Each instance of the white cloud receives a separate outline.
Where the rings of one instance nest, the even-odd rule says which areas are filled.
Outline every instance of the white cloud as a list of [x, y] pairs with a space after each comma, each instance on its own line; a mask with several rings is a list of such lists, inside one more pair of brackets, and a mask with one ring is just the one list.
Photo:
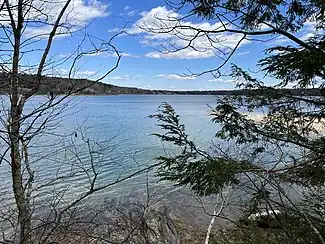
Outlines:
[[155, 76], [155, 77], [171, 80], [194, 80], [197, 78], [194, 76], [185, 76], [184, 74], [184, 76], [176, 74], [159, 74]]
[[83, 55], [86, 56], [91, 56], [89, 57], [96, 56], [101, 56], [105, 54], [105, 52], [101, 51], [96, 51], [98, 52], [93, 52], [85, 54]]
[[163, 57], [164, 55], [158, 52], [151, 52], [144, 55], [149, 58], [154, 58], [158, 59]]
[[130, 80], [130, 77], [128, 76], [116, 76], [112, 77], [109, 77], [109, 80]]
[[[61, 24], [65, 27], [61, 27], [58, 29], [58, 33], [66, 34], [84, 27], [88, 22], [96, 18], [104, 17], [108, 15], [108, 4], [105, 4], [98, 0], [72, 0], [64, 14], [61, 20]], [[31, 37], [37, 35], [41, 35], [45, 38], [51, 32], [52, 26], [56, 20], [59, 14], [66, 2], [64, 1], [53, 1], [33, 0], [33, 6], [40, 11], [38, 11], [31, 9], [26, 17], [26, 22], [37, 21], [46, 23], [38, 26], [34, 26], [28, 25], [25, 33], [26, 35]]]
[[[215, 34], [210, 34], [208, 37], [192, 28], [198, 28], [209, 31], [223, 30], [222, 24], [218, 22], [212, 23], [207, 22], [195, 23], [189, 21], [179, 20], [182, 16], [175, 12], [164, 7], [156, 7], [147, 12], [141, 12], [141, 18], [127, 31], [131, 34], [139, 34], [143, 35], [143, 39], [141, 43], [148, 46], [157, 46], [161, 45], [167, 48], [171, 47], [176, 48], [170, 52], [162, 52], [156, 51], [147, 53], [145, 57], [154, 58], [181, 59], [188, 59], [207, 58], [225, 54], [224, 52], [229, 53], [230, 50], [236, 46], [238, 42], [243, 36], [240, 34], [227, 34], [223, 33]], [[191, 40], [193, 47], [186, 47]], [[249, 43], [245, 39], [241, 44]], [[194, 42], [192, 39], [195, 37]]]
[[250, 53], [250, 51], [243, 51], [245, 52], [240, 52], [236, 55], [241, 56], [242, 56], [246, 55]]
[[[129, 30], [129, 33], [133, 34], [137, 34], [144, 33], [151, 34], [146, 31], [146, 29], [154, 29], [158, 30], [167, 28], [171, 27], [175, 25], [176, 21], [175, 21], [180, 15], [171, 10], [167, 10], [167, 9], [168, 8], [159, 6], [150, 10], [149, 12], [140, 12], [141, 18], [135, 22]], [[165, 35], [169, 37], [170, 34]]]
[[126, 74], [128, 75], [116, 76], [110, 77], [107, 79], [112, 80], [134, 80], [142, 77], [143, 76], [142, 74], [132, 75]]
[[306, 22], [305, 23], [306, 28], [310, 29], [308, 30], [312, 32], [316, 31], [317, 21], [313, 20], [315, 19], [311, 19]]
[[310, 32], [304, 34], [299, 38], [303, 41], [306, 41], [310, 38], [315, 36], [316, 33]]
[[[103, 52], [100, 51], [96, 52], [83, 55], [85, 56], [90, 56], [90, 57], [94, 56], [111, 57], [117, 57], [117, 55], [114, 51], [114, 53]], [[134, 55], [129, 53], [123, 52], [118, 53], [123, 57], [129, 57], [136, 58], [140, 58], [140, 56], [138, 55]]]
[[118, 28], [112, 28], [114, 29], [109, 29], [108, 32], [111, 33], [117, 33], [122, 31], [122, 29]]
[[[87, 70], [71, 70], [71, 75], [74, 76], [81, 78], [82, 77], [88, 76], [93, 76], [97, 74], [98, 72], [99, 71]], [[58, 69], [50, 70], [48, 71], [51, 72], [47, 75], [52, 75], [65, 77], [69, 75], [70, 71], [70, 69], [60, 68], [56, 68]]]
[[60, 74], [65, 75], [69, 73], [69, 70], [68, 69], [60, 68], [58, 69], [56, 69], [55, 72], [56, 73]]
[[[124, 8], [125, 12], [126, 10], [126, 15], [130, 16], [131, 17], [135, 15], [136, 15], [137, 11], [135, 10], [131, 10], [133, 9], [129, 6], [127, 4]], [[125, 14], [124, 13], [120, 13], [120, 16], [124, 16]]]
[[233, 83], [231, 84], [237, 83], [233, 80], [227, 79], [227, 80], [220, 78], [214, 78], [216, 79], [207, 80], [210, 82], [225, 83]]
[[79, 75], [83, 75], [87, 76], [88, 75], [89, 76], [94, 75], [98, 72], [95, 71], [87, 70], [83, 71], [79, 71], [75, 74]]
[[123, 52], [119, 54], [123, 55], [121, 56], [123, 57], [127, 57], [140, 58], [140, 56], [138, 55], [134, 55], [129, 53], [125, 53]]
[[[141, 57], [138, 55], [134, 55], [129, 53], [123, 52], [118, 53], [123, 57], [124, 57], [139, 58]], [[111, 53], [113, 54], [107, 54], [108, 57], [117, 57], [117, 54], [115, 53]]]
[[259, 29], [262, 30], [266, 30], [272, 28], [270, 26], [265, 23], [261, 23], [259, 26]]
[[150, 52], [145, 55], [146, 57], [150, 58], [159, 59], [163, 58], [168, 59], [192, 59], [203, 58], [207, 58], [215, 56], [215, 54], [213, 50], [209, 50], [200, 52], [194, 50], [184, 49], [176, 52], [174, 52], [164, 53], [156, 51], [157, 52]]
[[135, 10], [132, 10], [128, 12], [127, 15], [132, 17], [133, 16], [137, 13]]

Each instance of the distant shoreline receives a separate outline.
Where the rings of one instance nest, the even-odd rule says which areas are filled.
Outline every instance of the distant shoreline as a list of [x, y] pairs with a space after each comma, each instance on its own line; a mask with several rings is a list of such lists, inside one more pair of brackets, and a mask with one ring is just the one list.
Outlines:
[[[133, 87], [123, 87], [105, 83], [92, 81], [87, 79], [72, 79], [57, 77], [52, 77], [44, 76], [41, 81], [37, 81], [35, 76], [22, 74], [20, 77], [20, 88], [23, 93], [35, 89], [35, 83], [37, 83], [37, 91], [34, 95], [46, 95], [50, 93], [57, 95], [65, 95], [70, 92], [75, 93], [72, 95], [92, 95], [96, 96], [113, 95], [244, 95], [242, 96], [251, 95], [268, 95], [275, 92], [277, 96], [281, 95], [306, 96], [318, 96], [325, 95], [325, 91], [317, 88], [303, 89], [277, 89], [270, 87], [259, 89], [249, 89], [227, 90], [207, 90], [203, 91], [191, 90], [184, 91], [170, 90], [151, 90]], [[10, 93], [10, 89], [8, 77], [5, 73], [0, 74], [0, 94], [4, 95]]]
[[[262, 96], [269, 95], [272, 93], [276, 94], [277, 96], [281, 95], [304, 96], [320, 96], [324, 95], [321, 89], [276, 89], [270, 88], [258, 90], [222, 90], [200, 91], [178, 91], [156, 90], [143, 90], [135, 88], [128, 88], [131, 89], [137, 89], [137, 92], [113, 92], [115, 93], [109, 92], [95, 92], [91, 93], [87, 92], [83, 92], [71, 94], [71, 96], [105, 96], [128, 95], [158, 95], [179, 96], [183, 95], [198, 96], [202, 95], [211, 96], [227, 96], [231, 95], [244, 96]], [[49, 93], [36, 94], [39, 95], [46, 95]], [[58, 95], [66, 95], [65, 93], [61, 93]]]
[[[88, 92], [89, 91], [83, 92], [76, 92], [78, 93], [72, 92], [71, 96], [106, 96], [129, 95], [158, 95], [179, 96], [183, 95], [198, 96], [202, 95], [209, 96], [228, 96], [232, 95], [243, 96], [262, 96], [269, 95], [271, 91], [279, 95], [306, 96], [324, 96], [323, 92], [319, 89], [279, 89], [251, 90], [224, 90], [202, 91], [174, 91], [152, 90], [142, 90], [135, 88], [129, 88], [138, 90], [135, 92], [104, 92], [100, 91]], [[63, 96], [68, 94], [61, 91], [56, 92], [53, 88], [53, 93], [59, 96]], [[47, 92], [38, 92], [34, 95], [46, 96], [51, 92], [49, 91]], [[9, 92], [0, 91], [0, 95], [9, 95]]]

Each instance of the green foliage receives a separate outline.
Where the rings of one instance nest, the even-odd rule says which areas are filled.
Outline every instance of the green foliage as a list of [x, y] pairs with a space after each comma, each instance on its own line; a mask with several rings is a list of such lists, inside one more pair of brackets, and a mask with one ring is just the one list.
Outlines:
[[[264, 68], [262, 69], [272, 75], [276, 78], [283, 81], [278, 85], [283, 87], [291, 83], [296, 83], [296, 86], [300, 88], [305, 88], [317, 84], [317, 78], [325, 78], [325, 58], [324, 53], [318, 51], [317, 49], [313, 50], [309, 50], [300, 48], [290, 47], [291, 46], [286, 47], [278, 46], [279, 47], [274, 47], [267, 50], [267, 54], [271, 54], [267, 57], [261, 60], [260, 61], [260, 65]], [[274, 51], [278, 52], [278, 54], [272, 54]]]
[[321, 0], [309, 0], [305, 1], [295, 0], [291, 1], [279, 0], [250, 0], [246, 1], [228, 0], [182, 0], [183, 3], [187, 3], [193, 6], [192, 12], [204, 18], [213, 19], [227, 11], [235, 15], [239, 20], [241, 29], [258, 29], [260, 23], [267, 22], [272, 24], [275, 26], [284, 30], [295, 31], [299, 30], [303, 25], [313, 15], [314, 19], [317, 20], [319, 29], [324, 23], [324, 2]]
[[[266, 57], [260, 60], [259, 64], [266, 75], [271, 76], [280, 80], [278, 86], [283, 87], [289, 84], [293, 84], [299, 88], [310, 87], [319, 84], [322, 88], [322, 81], [325, 77], [325, 49], [324, 26], [325, 20], [324, 16], [325, 8], [324, 0], [308, 0], [304, 1], [298, 0], [289, 1], [283, 0], [249, 0], [245, 1], [229, 0], [182, 0], [182, 4], [187, 4], [191, 8], [193, 13], [203, 18], [213, 19], [215, 21], [223, 23], [226, 28], [242, 33], [246, 33], [248, 37], [260, 36], [266, 29], [271, 31], [267, 34], [280, 35], [290, 42], [284, 46], [274, 46], [266, 50]], [[312, 26], [318, 31], [309, 37], [298, 38], [295, 33], [301, 30], [313, 32]], [[246, 88], [249, 89], [264, 86], [259, 82], [254, 84], [253, 80], [248, 84], [255, 86]], [[239, 70], [232, 70], [235, 75]], [[261, 29], [262, 25], [267, 28]]]
[[222, 139], [237, 139], [237, 143], [255, 142], [258, 140], [257, 136], [253, 134], [254, 129], [255, 126], [252, 120], [248, 119], [247, 116], [242, 114], [243, 113], [238, 112], [236, 107], [229, 103], [224, 103], [219, 105], [218, 105], [216, 109], [212, 110], [211, 114], [213, 117], [212, 121], [216, 123], [224, 123], [222, 129], [217, 132], [216, 136]]
[[249, 165], [230, 160], [227, 160], [223, 158], [216, 158], [209, 160], [199, 160], [184, 164], [184, 159], [177, 157], [172, 158], [166, 157], [157, 157], [164, 164], [158, 171], [158, 176], [160, 176], [162, 180], [169, 180], [175, 182], [179, 185], [185, 185], [190, 186], [192, 190], [200, 196], [204, 196], [221, 193], [222, 189], [229, 185], [239, 184], [239, 179], [237, 178], [237, 174], [249, 169]]
[[185, 128], [184, 124], [180, 124], [180, 119], [179, 115], [177, 115], [175, 111], [169, 104], [165, 103], [163, 103], [159, 108], [158, 110], [160, 113], [153, 115], [150, 116], [150, 118], [154, 118], [159, 119], [157, 120], [161, 122], [158, 126], [166, 132], [165, 134], [160, 134], [156, 133], [152, 135], [157, 136], [163, 140], [168, 142], [172, 142], [176, 145], [179, 146], [183, 146], [187, 144], [187, 143], [191, 144], [191, 147], [195, 147], [194, 146], [193, 142], [189, 141], [185, 132]]
[[[180, 153], [171, 157], [165, 156], [157, 158], [163, 163], [158, 173], [161, 178], [183, 185], [189, 185], [198, 195], [209, 195], [218, 193], [225, 187], [231, 185], [249, 188], [246, 198], [245, 211], [248, 215], [261, 209], [277, 207], [284, 212], [284, 219], [280, 221], [280, 230], [257, 233], [254, 228], [251, 233], [259, 236], [241, 235], [235, 236], [229, 243], [325, 243], [325, 230], [324, 219], [325, 207], [321, 206], [322, 215], [317, 215], [314, 210], [322, 197], [320, 193], [311, 194], [315, 188], [322, 189], [325, 185], [325, 58], [324, 16], [325, 4], [322, 0], [291, 1], [279, 0], [249, 0], [245, 1], [229, 0], [183, 0], [182, 3], [192, 7], [192, 13], [219, 22], [225, 19], [231, 23], [232, 32], [246, 33], [247, 35], [278, 34], [291, 40], [291, 45], [275, 46], [266, 50], [265, 57], [258, 62], [265, 79], [269, 77], [277, 79], [278, 83], [272, 86], [265, 85], [262, 79], [253, 77], [250, 73], [233, 64], [231, 68], [233, 79], [237, 82], [237, 87], [245, 91], [246, 95], [230, 95], [217, 97], [217, 105], [211, 110], [212, 122], [217, 123], [220, 129], [216, 132], [217, 139], [227, 141], [232, 147], [219, 150], [217, 154], [199, 150], [186, 134], [184, 125], [179, 124], [179, 117], [170, 105], [165, 104], [155, 117], [160, 122], [159, 126], [167, 132], [158, 136], [165, 141], [172, 142], [181, 148]], [[319, 89], [319, 96], [307, 94], [300, 96], [282, 88], [289, 86], [300, 89], [314, 87]], [[309, 38], [298, 38], [295, 32], [309, 26], [311, 21], [319, 33]], [[291, 197], [287, 186], [293, 186], [295, 192], [306, 191], [310, 197]], [[267, 24], [269, 32], [261, 29], [261, 24]], [[233, 152], [244, 147], [245, 151], [240, 150], [237, 154]]]
[[212, 157], [207, 153], [197, 148], [194, 142], [188, 139], [188, 136], [185, 131], [185, 126], [180, 123], [180, 118], [169, 104], [165, 103], [160, 106], [157, 114], [149, 116], [152, 118], [156, 118], [159, 122], [158, 126], [166, 133], [158, 134], [160, 133], [153, 134], [167, 142], [171, 142], [175, 145], [180, 147], [181, 149], [179, 154], [174, 156], [161, 156], [156, 159], [161, 162], [161, 166], [158, 170], [158, 175], [161, 180], [169, 180], [178, 184], [179, 185], [186, 185], [190, 186], [192, 190], [201, 196], [216, 194], [220, 192], [224, 188], [229, 185], [239, 184], [238, 176], [240, 173], [258, 168], [247, 162], [234, 160], [230, 158]]

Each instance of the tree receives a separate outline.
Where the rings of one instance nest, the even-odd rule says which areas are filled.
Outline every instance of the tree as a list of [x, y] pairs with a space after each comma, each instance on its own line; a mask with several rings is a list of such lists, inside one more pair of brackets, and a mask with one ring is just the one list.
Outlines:
[[[1, 166], [10, 168], [12, 191], [8, 191], [7, 195], [10, 199], [12, 192], [14, 199], [14, 206], [9, 206], [10, 202], [1, 201], [10, 210], [6, 215], [6, 210], [1, 206], [1, 225], [3, 242], [12, 241], [19, 243], [46, 243], [52, 240], [52, 234], [63, 228], [64, 220], [68, 225], [72, 219], [76, 207], [84, 200], [94, 193], [141, 173], [148, 169], [140, 169], [126, 176], [119, 175], [113, 181], [98, 185], [99, 172], [100, 168], [101, 147], [81, 130], [75, 135], [69, 136], [72, 142], [64, 148], [66, 158], [62, 157], [60, 163], [72, 162], [74, 166], [78, 165], [78, 172], [87, 176], [89, 180], [86, 190], [70, 201], [64, 202], [65, 191], [55, 191], [55, 184], [60, 181], [64, 183], [72, 178], [77, 172], [69, 172], [57, 173], [53, 178], [39, 181], [38, 166], [40, 162], [46, 164], [57, 148], [46, 148], [47, 154], [35, 159], [36, 154], [32, 147], [37, 145], [42, 137], [50, 138], [53, 129], [62, 116], [71, 95], [78, 94], [109, 75], [117, 68], [120, 62], [121, 56], [118, 50], [113, 44], [115, 38], [124, 32], [124, 30], [105, 40], [94, 36], [87, 30], [89, 19], [80, 19], [80, 13], [75, 9], [86, 3], [93, 8], [99, 6], [97, 1], [88, 2], [69, 0], [64, 1], [28, 0], [3, 0], [0, 4], [0, 19], [1, 33], [0, 37], [1, 53], [1, 93], [7, 94], [2, 96], [1, 121], [0, 135], [1, 139]], [[99, 71], [93, 82], [82, 83], [78, 80], [72, 79], [78, 75], [80, 64], [86, 56], [92, 55], [102, 53], [115, 57], [111, 67], [106, 70]], [[62, 37], [72, 36], [80, 41], [78, 46], [68, 54], [61, 57], [52, 51], [55, 41]], [[47, 215], [43, 215], [39, 211], [41, 202], [40, 189], [50, 189], [54, 197], [47, 200], [49, 208]], [[48, 96], [44, 96], [34, 107], [29, 104], [45, 87], [50, 91]], [[64, 79], [49, 78], [46, 76], [59, 74], [63, 63], [68, 69]], [[80, 147], [84, 149], [82, 157], [77, 150], [72, 150]], [[64, 90], [64, 95], [57, 92]], [[7, 239], [7, 234], [12, 237]]]
[[[271, 210], [280, 209], [287, 217], [281, 223], [283, 238], [268, 239], [280, 243], [324, 243], [324, 222], [319, 213], [325, 209], [319, 202], [323, 193], [325, 176], [324, 165], [324, 113], [325, 109], [324, 86], [324, 1], [253, 1], [185, 0], [183, 1], [168, 1], [168, 5], [181, 13], [183, 9], [190, 10], [187, 15], [175, 14], [166, 18], [157, 17], [157, 26], [141, 26], [154, 34], [173, 35], [180, 41], [170, 42], [159, 50], [167, 55], [186, 49], [192, 49], [199, 52], [213, 51], [217, 56], [222, 58], [221, 64], [214, 68], [197, 72], [189, 72], [191, 76], [210, 74], [217, 78], [226, 75], [225, 69], [231, 61], [232, 57], [243, 42], [269, 42], [271, 47], [265, 50], [265, 56], [257, 63], [263, 76], [256, 77], [232, 63], [230, 76], [237, 82], [237, 88], [244, 89], [246, 96], [228, 96], [218, 97], [217, 104], [211, 111], [212, 121], [222, 126], [216, 133], [216, 137], [227, 142], [228, 148], [222, 144], [213, 152], [202, 151], [190, 140], [178, 115], [170, 105], [164, 104], [160, 107], [157, 114], [152, 116], [158, 120], [163, 132], [157, 136], [180, 147], [179, 153], [171, 157], [162, 156], [157, 159], [163, 164], [157, 172], [160, 177], [182, 185], [188, 185], [198, 194], [203, 196], [220, 193], [224, 188], [231, 186], [247, 190], [246, 207], [246, 216], [262, 209]], [[226, 38], [230, 34], [238, 34], [236, 44], [223, 47], [221, 35]], [[206, 19], [211, 23], [208, 27], [195, 24], [186, 19], [194, 16]], [[310, 25], [318, 32], [306, 38], [300, 33]], [[268, 77], [278, 81], [276, 85], [266, 85]], [[280, 37], [286, 39], [282, 45], [272, 41]], [[300, 218], [300, 225], [288, 215]], [[320, 212], [311, 211], [317, 205]], [[311, 92], [304, 88], [318, 88]], [[297, 90], [284, 89], [291, 86]], [[313, 196], [314, 201], [305, 201]], [[293, 186], [289, 191], [288, 186]]]

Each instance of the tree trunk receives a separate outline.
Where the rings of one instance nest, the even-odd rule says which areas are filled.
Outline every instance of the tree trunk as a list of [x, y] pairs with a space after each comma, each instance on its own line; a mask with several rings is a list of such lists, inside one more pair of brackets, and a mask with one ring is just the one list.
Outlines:
[[[31, 228], [29, 209], [27, 205], [24, 189], [22, 175], [22, 162], [20, 154], [20, 121], [22, 112], [19, 104], [18, 65], [19, 54], [19, 50], [20, 40], [15, 43], [15, 48], [13, 64], [13, 71], [11, 81], [11, 106], [9, 126], [10, 139], [11, 155], [12, 184], [14, 194], [18, 210], [18, 214], [20, 229], [20, 244], [29, 243], [30, 235], [30, 226]], [[16, 46], [18, 46], [18, 50], [16, 50]]]
[[[12, 72], [10, 82], [10, 102], [11, 104], [9, 121], [8, 126], [10, 140], [12, 183], [13, 191], [18, 211], [19, 231], [20, 229], [19, 238], [19, 244], [25, 244], [30, 243], [31, 220], [29, 211], [29, 207], [27, 203], [25, 193], [22, 176], [22, 162], [20, 154], [20, 123], [23, 107], [23, 103], [20, 103], [19, 70], [20, 49], [21, 41], [21, 31], [23, 27], [23, 16], [22, 1], [18, 1], [18, 15], [17, 24], [12, 20], [11, 24], [14, 31], [14, 48], [12, 68]], [[7, 11], [11, 11], [9, 7]]]

